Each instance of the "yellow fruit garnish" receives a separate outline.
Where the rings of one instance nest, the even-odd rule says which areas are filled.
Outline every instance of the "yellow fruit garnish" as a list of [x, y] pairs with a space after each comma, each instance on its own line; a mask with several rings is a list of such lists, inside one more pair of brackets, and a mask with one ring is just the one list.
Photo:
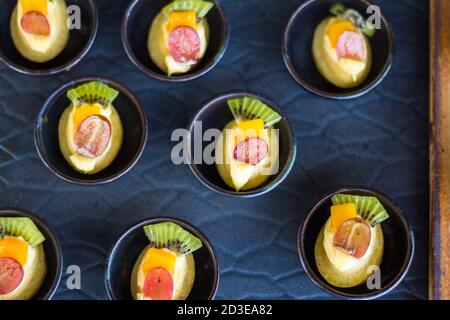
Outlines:
[[329, 37], [331, 44], [333, 48], [336, 48], [339, 39], [342, 34], [346, 31], [352, 31], [355, 29], [353, 24], [350, 21], [346, 20], [339, 19], [330, 25], [327, 31], [327, 36]]
[[98, 104], [85, 104], [77, 107], [73, 118], [74, 128], [77, 128], [81, 122], [82, 122], [87, 118], [92, 115], [96, 115], [101, 114], [101, 106]]
[[179, 26], [188, 26], [197, 29], [197, 15], [195, 11], [174, 11], [170, 14], [169, 19], [169, 21], [167, 27], [167, 29], [169, 33], [174, 29]]
[[263, 129], [264, 129], [264, 121], [260, 119], [253, 119], [255, 120], [250, 120], [242, 121], [238, 124], [238, 128], [244, 131], [250, 130], [254, 130], [257, 131]]
[[358, 217], [356, 205], [352, 203], [348, 203], [350, 204], [335, 205], [331, 207], [331, 227], [333, 232], [335, 232], [339, 227], [342, 223], [350, 219], [353, 219]]
[[48, 13], [48, 0], [20, 0], [20, 3], [22, 7], [22, 11], [24, 15], [25, 14], [32, 11], [37, 11], [45, 15]]
[[166, 269], [169, 273], [173, 273], [177, 256], [174, 252], [166, 249], [161, 249], [151, 248], [147, 250], [144, 259], [143, 270], [146, 275], [151, 269], [157, 268], [162, 268]]
[[236, 144], [242, 141], [252, 137], [258, 137], [263, 139], [266, 140], [267, 136], [267, 132], [264, 127], [264, 121], [260, 119], [255, 119], [253, 120], [248, 120], [242, 121], [237, 124], [237, 128], [239, 129], [235, 138], [235, 142]]
[[7, 236], [0, 240], [0, 258], [11, 258], [15, 260], [24, 266], [27, 260], [28, 252], [28, 243], [24, 240], [19, 239], [15, 237]]

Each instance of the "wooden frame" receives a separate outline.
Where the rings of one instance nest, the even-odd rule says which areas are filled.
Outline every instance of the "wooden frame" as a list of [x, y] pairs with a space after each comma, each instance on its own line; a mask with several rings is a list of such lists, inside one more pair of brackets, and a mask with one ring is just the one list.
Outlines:
[[450, 0], [431, 0], [430, 5], [430, 124], [430, 137], [430, 240], [429, 299], [450, 299]]

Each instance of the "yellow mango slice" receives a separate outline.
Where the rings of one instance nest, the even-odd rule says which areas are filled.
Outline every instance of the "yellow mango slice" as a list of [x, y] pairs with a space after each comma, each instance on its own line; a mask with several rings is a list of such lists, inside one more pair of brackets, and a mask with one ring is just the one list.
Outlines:
[[76, 110], [73, 118], [74, 128], [76, 128], [87, 118], [92, 115], [96, 115], [101, 114], [101, 106], [98, 104], [86, 104], [79, 106]]
[[32, 11], [37, 11], [45, 15], [48, 13], [48, 0], [20, 0], [20, 3], [22, 7], [22, 11], [24, 15], [25, 14]]
[[349, 203], [347, 204], [335, 205], [331, 207], [331, 228], [334, 233], [339, 227], [342, 223], [350, 219], [353, 219], [358, 217], [356, 205], [353, 203]]
[[169, 21], [167, 27], [167, 29], [169, 33], [174, 29], [179, 26], [188, 26], [197, 29], [197, 15], [195, 11], [174, 11], [170, 14], [169, 19]]
[[28, 243], [24, 240], [14, 237], [9, 236], [5, 236], [4, 238], [0, 240], [0, 258], [11, 258], [15, 260], [24, 266], [27, 260], [28, 254]]
[[259, 137], [267, 142], [267, 131], [264, 127], [264, 121], [260, 119], [256, 119], [252, 120], [245, 120], [240, 122], [237, 126], [238, 129], [235, 141], [235, 145], [242, 141], [252, 137]]
[[339, 19], [330, 25], [330, 26], [327, 31], [327, 36], [329, 37], [332, 47], [335, 48], [337, 47], [337, 44], [340, 37], [345, 31], [351, 31], [355, 30], [353, 25], [350, 21], [346, 20]]
[[149, 248], [147, 251], [143, 261], [144, 261], [143, 268], [144, 273], [147, 274], [151, 270], [155, 268], [162, 268], [166, 269], [169, 273], [173, 274], [174, 269], [177, 256], [175, 253], [170, 251], [171, 250], [163, 249]]
[[238, 124], [238, 128], [244, 131], [250, 130], [254, 130], [257, 131], [263, 129], [264, 129], [264, 121], [260, 119], [255, 119], [253, 120], [248, 120], [242, 121]]

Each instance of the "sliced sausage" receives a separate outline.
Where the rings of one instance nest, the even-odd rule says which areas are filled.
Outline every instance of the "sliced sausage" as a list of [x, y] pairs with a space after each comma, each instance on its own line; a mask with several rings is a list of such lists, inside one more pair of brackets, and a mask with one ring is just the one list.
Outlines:
[[357, 60], [362, 61], [365, 59], [365, 46], [364, 39], [362, 35], [356, 32], [352, 31], [345, 31], [339, 38], [336, 47], [337, 54], [339, 58], [345, 58]]
[[335, 234], [333, 240], [333, 245], [338, 248], [351, 255], [358, 259], [362, 258], [366, 252], [370, 244], [371, 236], [371, 229], [369, 225], [366, 221], [362, 219], [357, 218], [355, 219], [350, 219], [341, 224]]
[[30, 11], [23, 16], [21, 20], [21, 25], [23, 30], [28, 33], [36, 35], [45, 36], [49, 36], [51, 31], [49, 23], [47, 17], [43, 14], [37, 11]]
[[145, 297], [154, 300], [171, 300], [173, 293], [173, 280], [171, 275], [166, 269], [162, 268], [155, 268], [150, 270], [146, 277], [143, 289], [143, 293]]
[[258, 137], [250, 137], [238, 143], [234, 150], [234, 159], [245, 163], [255, 165], [262, 161], [266, 157], [268, 153], [268, 144], [262, 139]]
[[172, 58], [176, 61], [180, 63], [190, 64], [194, 64], [198, 62], [200, 51], [200, 38], [196, 30], [189, 26], [179, 26], [174, 29], [170, 32], [168, 43], [169, 53]]
[[15, 290], [19, 286], [23, 279], [24, 274], [23, 269], [19, 262], [11, 258], [0, 258], [0, 295], [4, 295], [9, 293]]
[[76, 130], [74, 138], [74, 142], [78, 153], [83, 156], [90, 158], [95, 158], [101, 156], [107, 149], [111, 136], [111, 126], [109, 121], [106, 117], [99, 115], [92, 115], [82, 121]]

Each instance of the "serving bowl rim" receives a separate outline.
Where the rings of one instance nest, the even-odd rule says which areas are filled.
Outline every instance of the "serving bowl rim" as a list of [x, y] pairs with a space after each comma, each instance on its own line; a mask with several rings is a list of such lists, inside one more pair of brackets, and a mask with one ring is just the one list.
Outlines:
[[[342, 187], [321, 197], [310, 209], [300, 225], [297, 236], [297, 249], [302, 266], [311, 281], [321, 289], [326, 292], [336, 297], [354, 300], [370, 300], [379, 298], [389, 293], [398, 286], [408, 273], [414, 257], [415, 245], [414, 235], [411, 227], [404, 215], [402, 210], [392, 199], [382, 192], [373, 188], [358, 186], [350, 186], [346, 187]], [[347, 193], [353, 194], [364, 193], [376, 197], [389, 206], [389, 213], [396, 216], [399, 220], [402, 226], [401, 231], [404, 233], [407, 240], [407, 252], [401, 268], [396, 275], [384, 288], [377, 290], [372, 293], [362, 294], [343, 293], [340, 289], [329, 284], [314, 272], [306, 256], [306, 252], [304, 244], [305, 234], [306, 228], [312, 218], [326, 202], [330, 200], [333, 195]]]
[[[35, 123], [34, 136], [35, 146], [39, 157], [43, 164], [55, 175], [65, 181], [74, 184], [84, 186], [95, 186], [110, 183], [120, 178], [130, 171], [136, 164], [144, 152], [148, 136], [148, 123], [145, 111], [138, 99], [127, 87], [114, 80], [104, 77], [96, 77], [94, 76], [75, 79], [68, 82], [57, 88], [46, 100], [38, 115]], [[110, 85], [116, 89], [122, 94], [125, 94], [131, 101], [134, 108], [139, 115], [140, 123], [143, 133], [139, 143], [139, 149], [130, 162], [121, 170], [107, 177], [93, 180], [87, 180], [72, 177], [61, 172], [55, 167], [44, 150], [45, 150], [44, 144], [41, 135], [41, 127], [49, 108], [53, 105], [55, 101], [65, 94], [69, 89], [79, 84], [90, 82], [91, 81], [99, 81]]]
[[[308, 91], [322, 97], [339, 100], [347, 100], [360, 97], [375, 89], [387, 76], [392, 67], [395, 55], [395, 38], [392, 27], [382, 12], [381, 15], [382, 25], [386, 26], [386, 32], [389, 45], [386, 49], [388, 52], [388, 57], [381, 70], [374, 80], [362, 87], [351, 88], [347, 89], [348, 93], [334, 93], [322, 90], [311, 84], [307, 81], [303, 79], [297, 70], [292, 61], [289, 51], [289, 35], [296, 19], [303, 11], [317, 2], [323, 0], [307, 0], [307, 1], [298, 6], [289, 19], [283, 32], [282, 39], [282, 53], [283, 61], [291, 76], [298, 84]], [[369, 0], [356, 0], [368, 6], [373, 5]], [[317, 69], [316, 72], [320, 72]], [[323, 81], [327, 81], [325, 78]]]
[[[51, 300], [56, 292], [59, 286], [61, 279], [62, 275], [63, 263], [63, 256], [61, 247], [58, 238], [55, 233], [48, 225], [45, 221], [35, 214], [27, 210], [15, 207], [0, 207], [0, 216], [7, 217], [9, 213], [17, 216], [30, 218], [33, 222], [38, 224], [38, 230], [44, 229], [44, 232], [49, 235], [50, 239], [45, 238], [45, 241], [50, 241], [51, 245], [55, 250], [56, 260], [56, 266], [55, 268], [56, 272], [55, 277], [52, 281], [52, 285], [48, 291], [44, 296], [42, 300]], [[47, 259], [45, 263], [48, 263]]]
[[[248, 96], [259, 99], [268, 105], [282, 116], [282, 120], [286, 125], [288, 133], [288, 137], [290, 149], [286, 162], [282, 170], [278, 173], [273, 181], [267, 182], [261, 186], [251, 190], [245, 191], [235, 191], [221, 187], [213, 183], [203, 175], [197, 167], [197, 165], [189, 161], [189, 166], [195, 177], [205, 186], [209, 189], [223, 195], [244, 198], [252, 198], [264, 195], [279, 186], [287, 177], [292, 169], [296, 159], [297, 147], [296, 137], [291, 123], [285, 114], [274, 101], [260, 94], [250, 91], [233, 91], [221, 94], [207, 101], [194, 115], [190, 120], [188, 128], [189, 134], [193, 132], [195, 123], [204, 112], [217, 103], [236, 97]], [[230, 121], [232, 117], [230, 112]]]
[[211, 293], [209, 293], [208, 300], [212, 300], [215, 298], [218, 288], [220, 276], [220, 269], [216, 252], [211, 242], [206, 235], [195, 226], [184, 220], [179, 218], [168, 216], [159, 216], [155, 217], [144, 219], [128, 227], [114, 243], [109, 252], [105, 264], [106, 265], [105, 272], [104, 281], [108, 297], [111, 300], [118, 300], [112, 288], [109, 277], [111, 264], [116, 250], [123, 240], [131, 234], [138, 231], [145, 232], [141, 229], [147, 225], [165, 222], [172, 222], [180, 226], [180, 227], [188, 229], [186, 231], [195, 233], [194, 236], [198, 237], [202, 242], [209, 254], [213, 263], [214, 277]]
[[94, 0], [87, 0], [90, 8], [92, 12], [92, 28], [89, 35], [88, 40], [86, 44], [83, 48], [74, 58], [67, 62], [59, 66], [51, 68], [43, 69], [34, 69], [26, 67], [21, 66], [15, 63], [8, 58], [0, 51], [0, 62], [3, 62], [6, 66], [15, 71], [25, 75], [36, 76], [45, 76], [58, 74], [70, 70], [78, 64], [88, 53], [92, 47], [95, 41], [98, 31], [98, 11]]
[[145, 66], [134, 53], [132, 49], [128, 38], [129, 22], [131, 14], [138, 3], [145, 0], [132, 0], [126, 10], [122, 20], [121, 31], [121, 41], [127, 56], [130, 60], [141, 72], [150, 77], [160, 81], [172, 83], [181, 83], [193, 80], [204, 75], [213, 69], [220, 61], [223, 57], [229, 44], [230, 38], [230, 30], [228, 18], [224, 10], [221, 6], [219, 1], [215, 0], [208, 0], [213, 2], [219, 13], [222, 18], [223, 36], [222, 42], [217, 54], [215, 54], [211, 62], [202, 68], [196, 68], [183, 75], [168, 76], [161, 72], [154, 71]]

